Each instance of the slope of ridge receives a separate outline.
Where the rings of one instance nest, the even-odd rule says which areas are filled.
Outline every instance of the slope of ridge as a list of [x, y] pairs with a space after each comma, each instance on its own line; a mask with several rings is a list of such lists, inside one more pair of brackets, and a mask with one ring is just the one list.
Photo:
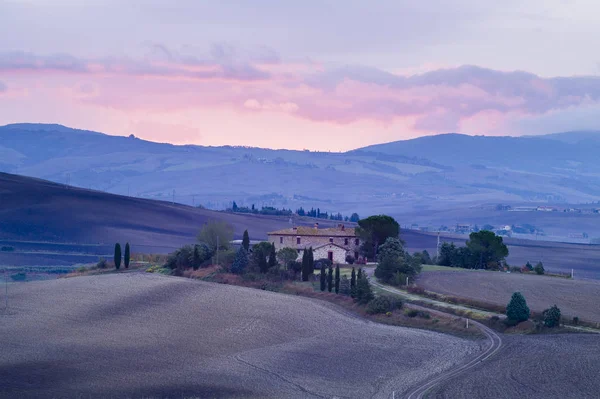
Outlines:
[[[170, 246], [175, 247], [194, 240], [200, 227], [209, 220], [224, 220], [234, 227], [235, 236], [240, 238], [244, 230], [248, 229], [254, 239], [265, 239], [267, 232], [289, 226], [289, 219], [281, 217], [273, 217], [254, 215], [231, 214], [196, 208], [175, 203], [128, 197], [66, 186], [42, 180], [8, 174], [0, 173], [0, 240], [24, 240], [81, 243], [101, 243], [123, 241], [133, 241], [140, 245]], [[296, 220], [300, 224], [313, 224], [311, 220]]]
[[0, 358], [0, 397], [135, 397], [320, 398], [333, 397], [356, 398], [383, 398], [398, 397], [410, 387], [479, 353], [481, 342], [462, 339], [443, 334], [373, 323], [341, 313], [338, 307], [320, 301], [245, 288], [142, 273], [112, 274], [14, 285], [9, 291], [10, 314], [0, 314], [0, 334], [3, 338], [3, 352]]

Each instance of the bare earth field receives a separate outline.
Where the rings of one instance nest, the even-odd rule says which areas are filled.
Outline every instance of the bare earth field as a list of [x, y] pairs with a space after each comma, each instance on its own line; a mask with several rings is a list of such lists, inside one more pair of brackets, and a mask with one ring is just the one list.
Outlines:
[[16, 284], [9, 286], [9, 312], [0, 313], [0, 397], [137, 397], [153, 398], [212, 397], [259, 397], [296, 398], [321, 397], [390, 398], [394, 390], [396, 397], [431, 376], [465, 361], [480, 352], [483, 341], [471, 341], [436, 333], [371, 323], [344, 313], [337, 307], [319, 301], [244, 288], [136, 272]]
[[576, 398], [580, 399], [597, 398], [600, 391], [600, 361], [600, 335], [562, 334], [553, 335], [503, 336], [504, 346], [501, 352], [487, 361], [485, 366], [473, 369], [440, 386], [429, 394], [428, 398], [453, 399], [487, 398], [508, 399], [518, 398], [522, 399], [539, 398], [551, 399]]
[[433, 271], [420, 274], [417, 284], [427, 290], [439, 293], [504, 305], [508, 303], [513, 292], [519, 291], [524, 295], [531, 310], [539, 312], [555, 304], [560, 308], [563, 315], [571, 318], [576, 315], [583, 320], [595, 322], [600, 322], [600, 282], [593, 280], [574, 280], [525, 274], [478, 271], [457, 272], [449, 271]]

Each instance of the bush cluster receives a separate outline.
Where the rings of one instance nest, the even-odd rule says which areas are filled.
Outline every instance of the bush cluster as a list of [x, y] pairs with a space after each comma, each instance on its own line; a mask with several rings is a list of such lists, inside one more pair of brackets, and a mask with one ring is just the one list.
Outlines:
[[370, 301], [367, 306], [367, 313], [372, 314], [381, 314], [391, 312], [402, 307], [402, 302], [398, 300], [393, 297], [384, 295], [376, 298]]

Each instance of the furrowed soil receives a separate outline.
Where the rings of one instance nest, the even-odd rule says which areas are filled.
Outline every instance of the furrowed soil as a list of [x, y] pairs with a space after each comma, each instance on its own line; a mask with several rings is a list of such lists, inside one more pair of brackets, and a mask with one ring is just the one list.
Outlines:
[[380, 398], [399, 397], [410, 388], [436, 374], [455, 367], [480, 353], [486, 341], [471, 341], [443, 334], [373, 323], [346, 313], [339, 307], [315, 300], [240, 287], [134, 272], [18, 284], [9, 286], [9, 311], [0, 311], [0, 397], [133, 397], [156, 398], [207, 397], [250, 398], [371, 397]]
[[523, 399], [536, 398], [555, 399], [570, 398], [598, 398], [600, 390], [600, 361], [600, 335], [568, 334], [552, 335], [503, 336], [504, 346], [501, 352], [490, 359], [483, 365], [459, 376], [433, 390], [427, 397], [441, 399], [493, 398], [502, 399], [518, 398]]
[[509, 273], [478, 271], [461, 272], [443, 271], [434, 271], [421, 274], [416, 283], [427, 290], [443, 294], [506, 306], [510, 300], [512, 293], [520, 292], [524, 295], [531, 310], [536, 312], [540, 312], [556, 304], [561, 310], [562, 314], [570, 319], [575, 316], [583, 320], [600, 323], [600, 282], [593, 280], [574, 280], [561, 278], [515, 273]]

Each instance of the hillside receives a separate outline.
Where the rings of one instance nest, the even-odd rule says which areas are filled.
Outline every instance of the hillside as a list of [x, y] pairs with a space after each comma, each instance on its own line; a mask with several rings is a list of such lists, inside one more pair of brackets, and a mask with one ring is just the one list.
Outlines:
[[[0, 173], [0, 240], [21, 240], [78, 243], [102, 243], [120, 241], [130, 241], [140, 245], [171, 248], [193, 241], [201, 226], [209, 220], [223, 220], [233, 225], [236, 238], [241, 238], [245, 228], [250, 231], [252, 238], [261, 239], [266, 238], [266, 232], [290, 226], [288, 218], [251, 215], [232, 214], [201, 209], [179, 204], [116, 195], [90, 190], [71, 187], [42, 180], [8, 174]], [[311, 220], [297, 219], [296, 224], [313, 224]]]
[[[417, 223], [434, 227], [459, 223], [485, 223], [485, 214], [472, 221], [468, 210], [486, 204], [511, 204], [586, 203], [600, 201], [600, 143], [593, 132], [578, 132], [532, 137], [492, 137], [446, 134], [371, 146], [346, 153], [326, 153], [238, 147], [207, 147], [191, 145], [178, 146], [145, 141], [134, 137], [118, 137], [56, 125], [17, 124], [0, 127], [0, 171], [45, 179], [75, 186], [135, 197], [172, 201], [188, 205], [201, 204], [212, 209], [223, 209], [235, 201], [240, 205], [268, 205], [295, 209], [300, 206], [348, 215], [356, 211], [361, 215], [384, 213], [397, 217], [404, 224]], [[586, 233], [600, 237], [600, 224], [586, 219], [574, 223], [562, 220], [548, 226], [551, 234]], [[435, 214], [435, 218], [417, 216]]]

